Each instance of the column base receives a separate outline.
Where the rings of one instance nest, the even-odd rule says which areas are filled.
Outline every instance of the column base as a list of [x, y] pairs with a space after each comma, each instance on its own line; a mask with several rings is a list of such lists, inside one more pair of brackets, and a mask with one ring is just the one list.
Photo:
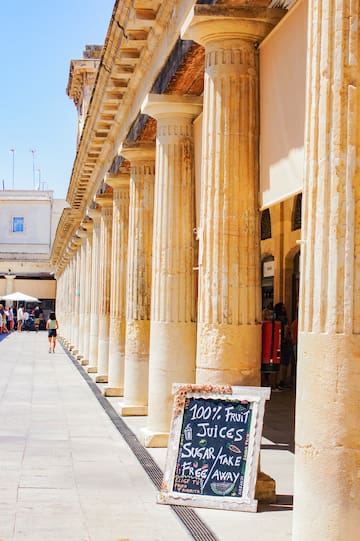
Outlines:
[[90, 373], [97, 373], [98, 369], [97, 370], [97, 366], [91, 366], [87, 368], [87, 372]]
[[148, 413], [148, 406], [136, 405], [121, 405], [119, 411], [120, 415], [125, 417], [126, 416], [146, 416]]
[[95, 381], [97, 382], [95, 383], [108, 383], [108, 375], [100, 375], [98, 376], [97, 376]]
[[81, 365], [84, 366], [90, 365], [89, 364], [89, 360], [83, 359], [81, 361]]
[[70, 347], [70, 351], [72, 355], [76, 357], [79, 352], [79, 350], [74, 348], [75, 347]]
[[147, 448], [165, 448], [168, 446], [169, 432], [153, 432], [146, 428], [141, 430], [141, 443]]
[[104, 389], [104, 396], [107, 397], [122, 397], [123, 395], [123, 387], [108, 387]]
[[78, 355], [76, 355], [76, 360], [81, 361], [81, 359], [84, 357], [80, 354]]
[[275, 480], [265, 473], [260, 471], [258, 474], [257, 479], [255, 491], [255, 498], [261, 503], [276, 503], [276, 485]]

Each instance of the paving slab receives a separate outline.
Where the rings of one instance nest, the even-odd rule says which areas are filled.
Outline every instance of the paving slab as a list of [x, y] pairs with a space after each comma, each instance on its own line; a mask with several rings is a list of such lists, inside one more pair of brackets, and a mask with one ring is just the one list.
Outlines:
[[[157, 490], [136, 457], [103, 408], [85, 380], [80, 369], [59, 344], [55, 354], [48, 354], [46, 332], [35, 332], [14, 333], [0, 344], [0, 541], [170, 541], [184, 541], [195, 538], [189, 532], [182, 521], [170, 506], [156, 504]], [[293, 394], [275, 398], [266, 414], [261, 459], [262, 469], [277, 481], [278, 502], [271, 506], [259, 506], [259, 513], [246, 513], [208, 509], [195, 509], [196, 517], [213, 531], [213, 539], [220, 541], [232, 541], [241, 537], [250, 541], [282, 541], [291, 540], [293, 456]], [[136, 435], [146, 426], [146, 417], [125, 417], [124, 421]], [[163, 471], [166, 459], [166, 449], [147, 449], [148, 453]], [[106, 399], [119, 412], [122, 399], [114, 397]], [[103, 389], [104, 385], [98, 383], [97, 389]]]

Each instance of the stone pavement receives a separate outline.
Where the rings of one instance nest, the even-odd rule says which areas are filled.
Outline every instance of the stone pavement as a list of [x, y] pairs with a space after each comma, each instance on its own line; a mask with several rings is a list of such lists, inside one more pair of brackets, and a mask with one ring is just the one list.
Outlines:
[[[278, 503], [270, 506], [259, 506], [258, 514], [217, 510], [180, 508], [181, 511], [190, 512], [190, 523], [195, 518], [196, 535], [190, 533], [177, 513], [169, 506], [156, 504], [157, 490], [130, 448], [117, 429], [82, 375], [83, 369], [75, 365], [59, 343], [55, 354], [48, 353], [46, 332], [25, 332], [20, 334], [14, 333], [0, 343], [0, 541], [169, 541], [185, 541], [189, 539], [231, 541], [241, 538], [251, 541], [283, 541], [291, 539], [293, 458], [291, 450], [293, 441], [293, 395], [289, 392], [273, 395], [271, 401], [267, 403], [261, 459], [262, 470], [276, 479]], [[145, 417], [123, 418], [129, 428], [136, 434], [146, 423]], [[158, 466], [163, 469], [166, 453], [164, 449], [147, 449]], [[118, 411], [121, 398], [102, 399]], [[201, 528], [202, 521], [205, 529], [203, 534]], [[213, 532], [207, 533], [206, 526]]]

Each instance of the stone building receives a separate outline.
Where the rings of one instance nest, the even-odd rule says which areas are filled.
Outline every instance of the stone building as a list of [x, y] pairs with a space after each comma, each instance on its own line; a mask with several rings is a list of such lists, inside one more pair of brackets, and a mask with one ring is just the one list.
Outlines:
[[68, 206], [61, 218], [52, 252], [58, 286], [57, 307], [64, 341], [106, 388], [108, 396], [123, 396], [122, 415], [148, 415], [143, 435], [145, 446], [166, 446], [171, 410], [171, 383], [178, 382], [250, 385], [260, 384], [262, 308], [270, 301], [284, 301], [292, 317], [299, 303], [299, 336], [293, 540], [355, 540], [360, 511], [359, 464], [360, 460], [359, 281], [360, 227], [358, 153], [359, 100], [358, 91], [360, 72], [358, 38], [359, 4], [338, 0], [281, 1], [257, 0], [166, 0], [117, 0], [105, 42], [93, 81], [91, 99], [81, 63], [72, 62], [68, 91], [81, 114], [77, 153], [67, 196]]
[[56, 293], [56, 281], [54, 277], [53, 267], [50, 263], [50, 256], [59, 220], [63, 210], [66, 205], [66, 201], [61, 199], [54, 199], [52, 190], [1, 190], [0, 195], [0, 214], [1, 218], [0, 241], [0, 301], [4, 295], [19, 291], [42, 300], [43, 311], [54, 309]]

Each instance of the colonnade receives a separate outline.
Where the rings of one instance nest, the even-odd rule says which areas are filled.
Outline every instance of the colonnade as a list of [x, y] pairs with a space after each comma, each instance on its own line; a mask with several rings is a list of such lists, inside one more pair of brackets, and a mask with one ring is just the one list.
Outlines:
[[[258, 116], [258, 61], [255, 43], [263, 39], [279, 18], [276, 10], [267, 10], [255, 19], [251, 11], [241, 10], [240, 17], [224, 17], [222, 33], [216, 32], [216, 17], [193, 19], [186, 32], [192, 38], [205, 46], [206, 66], [204, 97], [149, 94], [142, 111], [157, 120], [157, 143], [141, 143], [123, 145], [119, 152], [130, 164], [129, 178], [125, 179], [123, 171], [104, 180], [113, 189], [95, 198], [100, 220], [89, 210], [88, 220], [94, 223], [92, 230], [83, 222], [73, 242], [71, 260], [58, 279], [58, 315], [65, 323], [64, 336], [81, 362], [88, 365], [89, 372], [96, 372], [96, 382], [108, 383], [105, 393], [112, 396], [123, 395], [121, 415], [149, 415], [144, 435], [145, 446], [161, 446], [167, 443], [172, 407], [171, 387], [174, 382], [224, 383], [237, 385], [260, 384], [260, 331], [261, 327], [260, 278], [260, 248], [257, 176], [259, 127]], [[194, 233], [195, 219], [194, 142], [193, 121], [203, 110], [203, 146], [199, 248]], [[89, 347], [82, 334], [89, 328]], [[66, 320], [72, 320], [72, 329], [66, 327]], [[68, 318], [64, 298], [71, 311]], [[94, 322], [97, 318], [97, 340]]]
[[[220, 4], [201, 17], [191, 14], [184, 36], [205, 46], [205, 83], [203, 100], [189, 96], [149, 95], [142, 110], [157, 120], [157, 144], [152, 146], [141, 144], [124, 146], [119, 152], [130, 162], [129, 193], [124, 175], [108, 177], [112, 191], [112, 235], [105, 219], [105, 203], [98, 197], [96, 210], [89, 210], [92, 229], [84, 222], [68, 248], [67, 264], [58, 275], [57, 309], [63, 338], [97, 375], [98, 381], [108, 381], [108, 394], [124, 395], [122, 415], [149, 415], [143, 439], [147, 446], [166, 446], [171, 410], [171, 384], [175, 382], [258, 385], [260, 380], [260, 248], [258, 194], [258, 63], [257, 46], [281, 17], [278, 10], [235, 7], [221, 14]], [[359, 17], [359, 5], [323, 0], [310, 5], [309, 45], [305, 161], [302, 261], [300, 305], [294, 539], [352, 539], [356, 536], [354, 515], [359, 512], [360, 492], [353, 476], [359, 464], [360, 445], [357, 426], [360, 411], [359, 332], [359, 184], [357, 168], [359, 121], [358, 93], [360, 69], [355, 51], [358, 41], [356, 21]], [[194, 159], [193, 120], [203, 108], [201, 192], [201, 213], [197, 247], [194, 236]], [[89, 340], [79, 335], [89, 328]], [[346, 128], [343, 122], [345, 110], [348, 114]], [[119, 205], [120, 184], [123, 198]]]

